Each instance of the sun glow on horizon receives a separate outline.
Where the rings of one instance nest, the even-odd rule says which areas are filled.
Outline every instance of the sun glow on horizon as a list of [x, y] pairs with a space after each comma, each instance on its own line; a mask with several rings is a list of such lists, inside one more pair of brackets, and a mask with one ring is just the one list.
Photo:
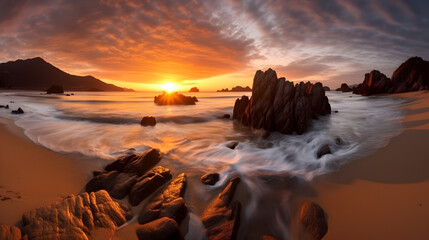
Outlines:
[[171, 93], [178, 89], [178, 86], [175, 84], [171, 82], [167, 82], [169, 83], [166, 83], [161, 86], [162, 90], [166, 91], [167, 93]]

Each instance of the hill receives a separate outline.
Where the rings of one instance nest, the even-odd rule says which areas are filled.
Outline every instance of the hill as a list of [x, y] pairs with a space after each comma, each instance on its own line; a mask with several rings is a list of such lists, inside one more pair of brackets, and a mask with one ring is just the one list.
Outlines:
[[130, 89], [118, 87], [112, 84], [108, 84], [92, 76], [79, 76], [70, 74], [63, 71], [39, 57], [30, 59], [11, 61], [4, 63], [0, 63], [0, 88], [23, 90], [39, 90], [44, 91], [53, 85], [59, 85], [63, 87], [65, 91], [134, 91]]

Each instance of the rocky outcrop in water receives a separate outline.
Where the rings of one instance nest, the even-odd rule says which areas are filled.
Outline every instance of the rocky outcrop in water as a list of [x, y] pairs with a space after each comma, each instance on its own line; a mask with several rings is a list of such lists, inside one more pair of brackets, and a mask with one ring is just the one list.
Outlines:
[[336, 91], [347, 92], [351, 92], [352, 90], [346, 83], [342, 83], [340, 88], [337, 88]]
[[65, 240], [70, 239], [108, 239], [112, 238], [116, 229], [132, 217], [131, 212], [129, 208], [112, 200], [106, 191], [102, 190], [97, 192], [87, 193], [83, 193], [77, 196], [72, 195], [58, 202], [32, 210], [24, 214], [22, 218], [24, 228], [22, 230], [23, 235], [27, 235], [28, 239], [61, 239]]
[[199, 89], [197, 87], [193, 87], [188, 91], [191, 92], [199, 92]]
[[195, 105], [195, 103], [199, 101], [198, 100], [195, 96], [192, 97], [181, 94], [175, 92], [171, 93], [164, 92], [163, 94], [154, 97], [154, 103], [158, 105]]
[[308, 233], [310, 233], [314, 238], [316, 240], [322, 239], [327, 232], [328, 228], [326, 217], [324, 212], [322, 208], [317, 204], [313, 202], [307, 201], [302, 204], [300, 211], [300, 216], [299, 218], [302, 225]]
[[14, 114], [23, 114], [24, 112], [20, 107], [16, 110], [12, 110], [11, 113]]
[[329, 91], [330, 91], [330, 88], [327, 86], [323, 86], [323, 89], [326, 91], [324, 92]]
[[156, 125], [156, 121], [155, 117], [150, 116], [146, 116], [144, 117], [143, 117], [140, 123], [143, 126], [154, 126]]
[[63, 94], [64, 92], [63, 87], [59, 85], [53, 85], [47, 89], [47, 94]]
[[179, 226], [182, 221], [186, 216], [188, 212], [187, 206], [183, 197], [186, 190], [187, 179], [186, 178], [186, 174], [182, 173], [172, 180], [165, 190], [152, 198], [145, 207], [143, 207], [139, 214], [138, 219], [138, 223], [143, 224], [148, 223], [160, 218], [167, 217], [176, 221]]
[[241, 204], [238, 202], [232, 202], [235, 192], [240, 181], [240, 178], [233, 178], [229, 183], [222, 191], [217, 198], [213, 200], [205, 210], [202, 215], [201, 219], [205, 228], [207, 235], [209, 240], [220, 239], [235, 239], [236, 237], [240, 222], [240, 216]]
[[6, 225], [0, 225], [0, 239], [3, 240], [21, 240], [21, 230], [18, 228], [14, 226]]
[[204, 174], [201, 178], [201, 182], [204, 184], [208, 185], [212, 185], [217, 184], [215, 183], [219, 181], [219, 179], [220, 175], [217, 173], [206, 173], [208, 174]]
[[94, 176], [86, 185], [86, 192], [92, 192], [97, 191], [102, 189], [108, 191], [111, 196], [118, 199], [122, 199], [132, 192], [133, 192], [133, 197], [130, 196], [130, 202], [132, 198], [133, 204], [138, 204], [137, 202], [142, 196], [141, 190], [144, 189], [149, 192], [145, 195], [149, 195], [157, 189], [152, 189], [156, 186], [160, 186], [171, 178], [170, 172], [167, 168], [159, 167], [155, 168], [148, 172], [147, 171], [157, 164], [163, 155], [156, 149], [151, 149], [142, 154], [132, 154], [121, 158], [106, 166], [104, 171], [94, 171]]
[[240, 86], [235, 86], [237, 87], [233, 87], [230, 91], [228, 88], [220, 89], [222, 90], [217, 90], [217, 92], [249, 92], [253, 90], [248, 86], [244, 87]]
[[139, 240], [176, 240], [180, 240], [184, 238], [181, 235], [179, 226], [176, 221], [172, 219], [167, 217], [162, 217], [164, 218], [157, 219], [151, 222], [142, 225], [142, 226], [138, 227], [136, 233]]
[[375, 94], [381, 94], [400, 93], [414, 91], [425, 90], [429, 90], [429, 61], [426, 61], [419, 57], [412, 57], [398, 67], [392, 75], [391, 79], [388, 78], [383, 74], [376, 70], [374, 70], [370, 73], [365, 74], [365, 80], [355, 89], [353, 93], [367, 96]]
[[295, 131], [296, 133], [301, 134], [306, 131], [312, 119], [316, 118], [320, 115], [331, 114], [331, 108], [328, 99], [325, 95], [325, 91], [321, 83], [317, 83], [313, 84], [309, 82], [305, 83], [302, 82], [295, 85], [291, 82], [285, 80], [285, 78], [277, 78], [276, 72], [270, 68], [265, 72], [258, 70], [255, 75], [253, 82], [252, 96], [249, 100], [245, 95], [241, 99], [237, 99], [234, 106], [233, 117], [245, 126], [249, 126], [254, 129], [264, 129], [268, 131], [277, 131], [286, 134], [291, 134]]

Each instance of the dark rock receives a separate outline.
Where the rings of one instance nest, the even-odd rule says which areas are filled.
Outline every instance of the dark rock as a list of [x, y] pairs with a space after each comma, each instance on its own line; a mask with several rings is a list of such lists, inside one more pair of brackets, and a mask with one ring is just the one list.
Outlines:
[[63, 87], [59, 85], [53, 85], [47, 89], [47, 94], [63, 94], [64, 92]]
[[114, 198], [118, 199], [122, 199], [127, 196], [133, 186], [134, 186], [137, 181], [138, 177], [136, 174], [130, 173], [120, 173], [116, 176], [115, 180], [115, 184], [109, 189], [109, 194]]
[[188, 91], [191, 92], [199, 92], [199, 89], [197, 87], [193, 87]]
[[3, 240], [21, 240], [21, 230], [15, 226], [5, 225], [1, 224], [3, 225], [0, 225], [0, 239]]
[[328, 154], [332, 154], [332, 153], [328, 144], [325, 144], [319, 148], [317, 152], [317, 158], [321, 158], [323, 156]]
[[351, 92], [352, 90], [346, 83], [342, 83], [340, 88], [336, 89], [336, 91], [347, 92]]
[[166, 93], [165, 91], [162, 95], [156, 96], [154, 98], [154, 102], [158, 105], [195, 105], [196, 101], [197, 103], [198, 101], [196, 97], [185, 96], [181, 94], [175, 92], [171, 93]]
[[143, 200], [154, 192], [169, 180], [171, 179], [171, 175], [170, 170], [161, 166], [157, 166], [149, 171], [145, 174], [137, 179], [137, 181], [131, 189], [129, 193], [129, 202], [132, 206], [136, 206]]
[[238, 145], [239, 143], [236, 141], [234, 141], [229, 143], [225, 146], [231, 149], [235, 149]]
[[23, 235], [27, 235], [29, 239], [108, 239], [113, 238], [114, 233], [118, 227], [125, 223], [127, 219], [126, 217], [131, 213], [130, 209], [112, 200], [106, 191], [102, 190], [97, 192], [89, 194], [85, 192], [77, 196], [72, 195], [64, 199], [53, 204], [41, 207], [23, 214], [22, 221], [24, 226], [22, 230]]
[[110, 191], [116, 183], [116, 178], [119, 174], [119, 172], [117, 171], [110, 171], [112, 172], [108, 172], [102, 173], [92, 178], [85, 186], [86, 192], [95, 192], [101, 190], [103, 190]]
[[130, 162], [135, 161], [142, 156], [134, 153], [129, 155], [128, 155], [118, 158], [119, 159], [107, 165], [105, 168], [106, 171], [117, 171], [122, 172], [125, 166]]
[[204, 184], [208, 185], [212, 185], [217, 184], [215, 183], [219, 181], [219, 177], [220, 177], [218, 173], [208, 173], [204, 175], [201, 178], [201, 182]]
[[9, 105], [0, 105], [0, 109], [1, 108], [9, 109]]
[[218, 92], [249, 92], [253, 90], [248, 86], [244, 87], [238, 86], [235, 87], [234, 87], [230, 90], [227, 88], [219, 90], [216, 91]]
[[160, 151], [156, 149], [153, 148], [148, 150], [144, 153], [136, 158], [132, 158], [131, 161], [127, 162], [122, 171], [123, 172], [131, 173], [135, 173], [139, 176], [143, 174], [148, 170], [159, 162], [162, 157], [162, 155]]
[[144, 116], [146, 117], [143, 117], [140, 123], [143, 126], [154, 126], [156, 125], [156, 121], [155, 117], [148, 116]]
[[336, 110], [333, 112], [337, 113], [340, 111]]
[[25, 112], [20, 108], [16, 109], [18, 110], [12, 110], [11, 113], [14, 114], [22, 114]]
[[365, 74], [365, 78], [362, 84], [359, 84], [353, 92], [353, 93], [358, 94], [365, 96], [367, 96], [375, 94], [380, 94], [387, 93], [387, 91], [391, 88], [392, 84], [390, 79], [388, 78], [383, 74], [376, 70], [374, 70], [369, 73]]
[[295, 131], [296, 133], [301, 134], [307, 129], [312, 119], [322, 115], [331, 114], [331, 108], [328, 99], [325, 95], [325, 91], [321, 83], [310, 84], [310, 82], [304, 83], [302, 82], [294, 86], [292, 82], [286, 81], [284, 77], [278, 79], [275, 71], [269, 69], [265, 72], [258, 70], [255, 75], [253, 82], [252, 98], [249, 101], [246, 96], [236, 100], [234, 107], [233, 118], [238, 120], [242, 124], [250, 127], [254, 129], [264, 129], [268, 131], [278, 131], [285, 134], [291, 134]]
[[329, 91], [330, 91], [330, 88], [327, 86], [323, 86], [323, 89], [326, 91], [324, 92]]
[[317, 204], [309, 201], [305, 201], [307, 202], [303, 203], [300, 209], [300, 222], [309, 233], [316, 239], [322, 239], [325, 234], [327, 233], [328, 229], [327, 221], [323, 209]]
[[218, 196], [215, 200], [213, 200], [205, 210], [202, 215], [201, 219], [206, 230], [207, 235], [209, 240], [216, 239], [236, 239], [237, 234], [240, 222], [240, 214], [241, 204], [238, 202], [232, 202], [233, 197], [235, 193], [237, 186], [240, 181], [240, 178], [233, 178], [229, 183]]
[[139, 240], [165, 240], [184, 239], [181, 235], [179, 225], [172, 218], [164, 217], [145, 224], [139, 227], [136, 231], [137, 236]]
[[94, 177], [104, 173], [107, 173], [107, 171], [99, 170], [94, 170], [92, 173]]
[[218, 118], [221, 119], [230, 119], [231, 118], [230, 114], [221, 114], [221, 116], [220, 114]]
[[171, 182], [163, 192], [157, 195], [150, 199], [148, 203], [141, 211], [138, 218], [138, 222], [142, 224], [153, 221], [159, 218], [166, 217], [174, 219], [180, 226], [182, 220], [187, 216], [188, 209], [183, 197], [185, 192], [187, 182], [185, 173], [181, 173]]

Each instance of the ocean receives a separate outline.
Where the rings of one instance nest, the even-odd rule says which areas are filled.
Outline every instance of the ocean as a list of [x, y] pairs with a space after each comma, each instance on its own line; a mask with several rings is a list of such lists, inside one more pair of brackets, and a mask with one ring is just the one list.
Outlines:
[[[274, 133], [264, 139], [262, 131], [249, 129], [232, 120], [219, 119], [218, 116], [225, 113], [232, 114], [235, 100], [243, 95], [251, 96], [251, 92], [213, 92], [183, 93], [198, 98], [196, 105], [180, 106], [158, 106], [153, 103], [153, 96], [161, 94], [150, 92], [74, 92], [73, 96], [57, 95], [48, 95], [38, 92], [0, 92], [0, 105], [9, 105], [10, 109], [0, 108], [0, 117], [11, 119], [35, 143], [60, 153], [80, 153], [88, 159], [104, 160], [106, 164], [125, 154], [136, 152], [141, 153], [150, 148], [158, 148], [164, 155], [160, 164], [171, 169], [174, 176], [183, 171], [190, 175], [190, 186], [187, 192], [187, 202], [192, 213], [187, 239], [194, 239], [201, 235], [201, 226], [196, 217], [202, 210], [201, 205], [209, 199], [234, 176], [241, 176], [242, 184], [249, 189], [249, 196], [244, 213], [243, 225], [251, 226], [254, 217], [259, 214], [258, 207], [262, 204], [279, 204], [274, 196], [279, 190], [269, 182], [275, 178], [292, 177], [304, 182], [310, 181], [316, 176], [339, 170], [340, 166], [348, 162], [368, 155], [387, 144], [390, 139], [401, 132], [401, 125], [403, 100], [387, 96], [365, 97], [347, 93], [329, 91], [327, 95], [332, 109], [332, 114], [312, 121], [310, 129], [302, 135], [285, 135]], [[220, 181], [214, 186], [205, 186], [198, 182], [200, 175], [207, 172], [220, 172]], [[142, 127], [139, 122], [143, 116], [156, 116], [157, 124], [153, 127]], [[317, 158], [317, 151], [323, 144], [328, 144], [333, 153]], [[276, 232], [288, 232], [282, 225], [288, 224], [276, 218], [272, 224]], [[267, 210], [273, 216], [285, 214], [282, 206]], [[9, 111], [20, 107], [26, 112], [21, 115], [12, 115]], [[233, 150], [225, 146], [232, 141], [239, 141], [238, 146]]]

